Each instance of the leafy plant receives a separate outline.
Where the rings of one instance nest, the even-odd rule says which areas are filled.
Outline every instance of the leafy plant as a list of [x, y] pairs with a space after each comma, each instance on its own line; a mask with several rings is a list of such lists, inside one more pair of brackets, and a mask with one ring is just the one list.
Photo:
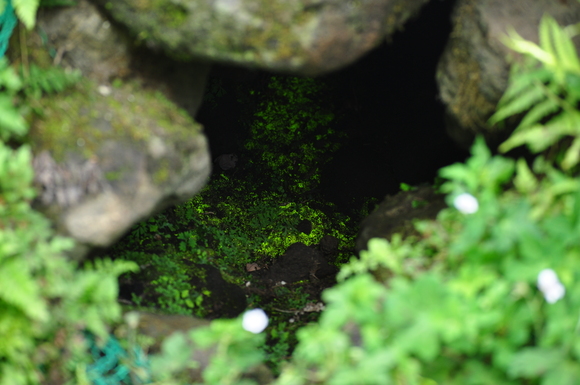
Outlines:
[[[198, 328], [188, 332], [184, 335], [183, 333], [175, 333], [163, 342], [161, 354], [152, 357], [151, 361], [152, 371], [158, 380], [167, 380], [181, 378], [183, 383], [192, 381], [184, 369], [203, 369], [200, 380], [209, 385], [248, 385], [255, 384], [255, 381], [243, 377], [244, 372], [262, 363], [265, 356], [259, 348], [264, 340], [264, 335], [251, 333], [243, 329], [241, 317], [236, 319], [226, 320], [214, 320], [210, 326]], [[213, 352], [208, 363], [202, 363], [191, 358], [208, 356], [208, 350]]]
[[[3, 337], [0, 341], [0, 384], [38, 384], [48, 376], [64, 381], [72, 378], [89, 360], [83, 333], [90, 331], [102, 340], [108, 338], [108, 326], [120, 318], [120, 307], [117, 302], [118, 289], [116, 279], [119, 274], [136, 269], [135, 263], [120, 261], [112, 262], [108, 260], [98, 261], [81, 269], [63, 254], [74, 245], [72, 240], [55, 236], [48, 220], [30, 208], [30, 202], [36, 194], [32, 186], [33, 173], [30, 147], [24, 145], [14, 151], [0, 141], [0, 281], [0, 333]], [[11, 135], [25, 133], [8, 126], [0, 126], [2, 140], [8, 140]], [[13, 84], [20, 84], [12, 71], [5, 67], [0, 71], [0, 78], [7, 79]], [[1, 110], [0, 115], [6, 116], [6, 110]], [[15, 113], [12, 106], [9, 113]]]
[[395, 235], [391, 242], [381, 239], [370, 239], [367, 250], [340, 270], [340, 284], [324, 293], [327, 306], [318, 324], [309, 325], [298, 332], [299, 343], [291, 362], [282, 372], [276, 384], [518, 384], [522, 383], [556, 385], [575, 384], [580, 376], [580, 344], [577, 337], [580, 294], [574, 284], [579, 278], [580, 264], [580, 180], [565, 172], [578, 163], [578, 94], [577, 85], [578, 59], [570, 40], [551, 18], [543, 17], [541, 28], [541, 48], [516, 36], [508, 44], [541, 60], [545, 66], [531, 70], [516, 69], [512, 76], [512, 82], [492, 123], [529, 110], [512, 137], [500, 147], [504, 151], [525, 142], [535, 153], [552, 146], [564, 135], [572, 136], [572, 146], [562, 146], [564, 154], [561, 171], [542, 156], [537, 157], [531, 168], [523, 158], [516, 161], [492, 155], [480, 137], [474, 142], [471, 158], [464, 164], [455, 164], [442, 169], [439, 175], [448, 180], [439, 187], [453, 207], [443, 210], [435, 221], [417, 222], [420, 239], [404, 239]]
[[[445, 187], [449, 192], [469, 190], [481, 203], [474, 214], [464, 214], [454, 208], [444, 209], [436, 221], [419, 223], [422, 238], [404, 240], [395, 236], [391, 243], [383, 239], [372, 239], [368, 250], [342, 268], [339, 278], [346, 281], [323, 293], [327, 306], [318, 324], [309, 325], [298, 332], [299, 343], [290, 365], [283, 370], [276, 384], [394, 384], [405, 383], [428, 384], [515, 384], [525, 380], [540, 381], [545, 384], [567, 384], [580, 377], [580, 346], [576, 338], [577, 308], [580, 304], [580, 294], [572, 284], [578, 279], [580, 244], [577, 236], [580, 214], [580, 181], [559, 174], [573, 186], [543, 209], [543, 215], [536, 218], [532, 215], [542, 202], [535, 197], [550, 186], [550, 180], [537, 178], [533, 195], [517, 189], [505, 191], [497, 188], [514, 173], [513, 164], [490, 156], [482, 141], [477, 141], [467, 165], [456, 164], [443, 169], [440, 173], [450, 178]], [[546, 267], [554, 270], [565, 288], [565, 295], [554, 300], [543, 291], [535, 289], [539, 275]], [[530, 176], [530, 171], [520, 166], [515, 177], [520, 186], [532, 186], [521, 181]]]
[[[37, 193], [32, 186], [33, 175], [31, 150], [26, 144], [14, 149], [3, 143], [11, 141], [15, 144], [29, 131], [26, 122], [21, 115], [21, 109], [27, 105], [23, 100], [18, 106], [14, 102], [18, 93], [32, 92], [31, 82], [22, 80], [8, 64], [5, 58], [0, 58], [0, 206], [0, 336], [0, 384], [36, 384], [49, 381], [64, 383], [69, 380], [85, 378], [84, 371], [90, 359], [87, 349], [86, 332], [92, 333], [100, 342], [108, 339], [110, 324], [119, 321], [121, 310], [117, 302], [118, 291], [117, 276], [137, 268], [133, 262], [102, 260], [86, 264], [82, 268], [67, 258], [65, 252], [73, 246], [72, 240], [54, 235], [50, 222], [31, 208], [30, 203]], [[33, 24], [37, 1], [13, 1], [16, 12], [29, 29]], [[48, 87], [38, 76], [39, 88]], [[49, 84], [52, 92], [59, 88]]]
[[27, 100], [33, 100], [40, 99], [43, 93], [48, 94], [60, 92], [73, 85], [81, 79], [81, 74], [79, 70], [66, 71], [58, 67], [41, 68], [32, 63], [26, 69], [22, 67], [22, 78], [24, 79], [23, 90]]
[[5, 141], [10, 137], [21, 137], [27, 132], [28, 128], [26, 123], [19, 110], [14, 104], [14, 97], [22, 88], [22, 81], [15, 71], [10, 67], [6, 58], [2, 57], [0, 60], [0, 86], [3, 92], [0, 93], [0, 140]]
[[490, 119], [491, 124], [497, 123], [513, 115], [521, 113], [526, 113], [513, 135], [499, 147], [504, 152], [516, 147], [525, 144], [534, 152], [540, 152], [552, 146], [565, 136], [571, 136], [575, 138], [571, 145], [567, 148], [561, 161], [561, 165], [565, 170], [569, 170], [580, 162], [580, 113], [577, 109], [580, 98], [580, 62], [572, 38], [580, 29], [580, 24], [564, 28], [560, 27], [554, 19], [547, 15], [542, 18], [539, 29], [540, 42], [539, 46], [522, 38], [513, 30], [504, 42], [515, 51], [527, 55], [529, 61], [523, 66], [514, 66], [509, 86], [499, 103], [497, 112]]
[[[36, 18], [36, 12], [39, 5], [39, 0], [11, 0], [12, 5], [16, 14], [20, 20], [29, 30], [33, 28], [35, 24]], [[0, 14], [3, 13], [7, 6], [7, 0], [0, 0]]]

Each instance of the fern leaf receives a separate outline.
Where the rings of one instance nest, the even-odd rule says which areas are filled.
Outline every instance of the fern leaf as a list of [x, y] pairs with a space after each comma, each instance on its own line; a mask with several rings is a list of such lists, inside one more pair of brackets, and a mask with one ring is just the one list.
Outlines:
[[535, 58], [546, 65], [553, 67], [555, 60], [555, 56], [548, 52], [536, 44], [523, 38], [513, 29], [508, 32], [508, 38], [503, 40], [504, 44], [515, 51], [528, 55]]
[[552, 27], [552, 36], [555, 49], [555, 53], [557, 60], [556, 62], [560, 64], [563, 71], [580, 72], [580, 61], [573, 43], [571, 39], [564, 30], [563, 31], [554, 20]]
[[544, 125], [535, 125], [525, 130], [513, 132], [509, 139], [504, 142], [498, 147], [501, 152], [506, 152], [516, 147], [527, 144], [530, 149], [535, 152], [543, 151], [554, 143], [561, 137], [560, 133], [556, 132]]
[[12, 97], [7, 94], [0, 94], [0, 140], [4, 141], [12, 136], [21, 136], [25, 134], [28, 127], [19, 110], [14, 107]]
[[498, 109], [495, 114], [493, 114], [489, 120], [492, 125], [507, 118], [525, 111], [531, 108], [535, 104], [545, 99], [546, 98], [545, 94], [541, 88], [536, 86], [537, 87], [529, 87], [526, 92], [514, 98], [505, 105]]
[[39, 0], [12, 0], [12, 2], [15, 12], [18, 17], [29, 30], [33, 28], [35, 24], [36, 14], [39, 4]]
[[544, 15], [541, 20], [539, 28], [539, 36], [540, 48], [546, 52], [549, 55], [554, 58], [553, 62], [548, 65], [552, 66], [556, 64], [556, 52], [552, 44], [552, 38], [554, 27], [556, 30], [558, 26], [554, 19], [549, 16]]
[[543, 83], [549, 83], [553, 78], [553, 73], [549, 70], [545, 68], [540, 68], [535, 70], [523, 72], [516, 72], [511, 76], [509, 85], [501, 99], [499, 104], [502, 105], [522, 93], [525, 93], [527, 88], [535, 87], [534, 81], [537, 81]]
[[540, 122], [541, 120], [549, 115], [558, 111], [560, 107], [558, 103], [550, 98], [548, 98], [536, 104], [525, 116], [519, 124], [518, 128], [525, 128], [531, 126]]
[[57, 67], [51, 67], [44, 69], [32, 64], [29, 69], [29, 76], [25, 82], [25, 89], [28, 95], [37, 98], [43, 93], [51, 93], [60, 92], [77, 82], [81, 76], [79, 71], [67, 72]]
[[576, 137], [571, 146], [567, 150], [565, 154], [564, 158], [561, 163], [561, 165], [564, 170], [568, 170], [580, 163], [580, 137]]

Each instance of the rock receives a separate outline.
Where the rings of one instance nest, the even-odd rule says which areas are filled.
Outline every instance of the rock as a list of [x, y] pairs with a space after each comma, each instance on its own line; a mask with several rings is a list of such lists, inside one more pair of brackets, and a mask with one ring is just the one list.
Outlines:
[[401, 192], [394, 196], [387, 196], [381, 204], [367, 217], [362, 221], [356, 243], [356, 248], [357, 254], [362, 250], [366, 250], [368, 241], [372, 238], [384, 238], [390, 240], [392, 235], [396, 233], [401, 233], [404, 237], [416, 233], [412, 223], [416, 219], [435, 219], [440, 210], [447, 206], [444, 200], [444, 195], [436, 194], [432, 187], [428, 186], [423, 186], [413, 190]]
[[202, 264], [194, 264], [190, 272], [191, 276], [190, 282], [193, 291], [204, 294], [201, 306], [204, 312], [203, 316], [210, 319], [221, 318], [234, 318], [241, 314], [246, 308], [247, 304], [245, 294], [241, 288], [224, 280], [219, 270], [213, 266]]
[[222, 170], [229, 170], [235, 168], [238, 158], [235, 154], [222, 154], [216, 158], [214, 162], [217, 162], [219, 166]]
[[326, 235], [321, 238], [321, 239], [319, 243], [319, 246], [322, 253], [326, 256], [331, 256], [335, 255], [338, 251], [339, 241], [339, 239], [331, 235]]
[[281, 282], [292, 283], [305, 279], [320, 279], [336, 273], [338, 269], [328, 263], [321, 253], [315, 249], [307, 246], [301, 242], [296, 242], [288, 247], [284, 254], [276, 259], [270, 268], [268, 276], [273, 284], [280, 284]]
[[71, 236], [80, 244], [75, 257], [81, 259], [89, 247], [109, 247], [135, 223], [172, 204], [188, 199], [203, 187], [210, 172], [210, 161], [206, 140], [201, 131], [201, 127], [159, 93], [143, 89], [133, 82], [112, 88], [107, 96], [99, 94], [97, 84], [90, 81], [83, 81], [72, 89], [43, 99], [43, 116], [35, 118], [31, 125], [30, 135], [34, 158], [35, 183], [40, 191], [34, 207], [50, 216], [61, 234]]
[[105, 86], [115, 79], [131, 77], [140, 77], [147, 86], [161, 91], [169, 98], [194, 117], [202, 101], [206, 80], [210, 67], [208, 62], [175, 60], [135, 46], [133, 38], [128, 35], [125, 30], [105, 18], [97, 8], [86, 0], [80, 0], [75, 7], [40, 8], [37, 24], [47, 39], [45, 43], [54, 53], [53, 63], [68, 68], [79, 69], [86, 76]]
[[[144, 80], [144, 73], [133, 72], [134, 51], [124, 33], [101, 16], [94, 6], [83, 0], [77, 6], [42, 12], [38, 24], [49, 39], [45, 41], [35, 32], [28, 33], [27, 47], [32, 62], [42, 68], [57, 62], [66, 68], [79, 69], [85, 78], [65, 91], [43, 97], [38, 103], [42, 106], [42, 115], [30, 115], [30, 141], [34, 156], [35, 183], [40, 193], [33, 206], [51, 218], [60, 234], [74, 238], [78, 244], [71, 257], [81, 260], [94, 247], [109, 247], [135, 223], [171, 205], [188, 199], [203, 187], [210, 173], [211, 163], [206, 139], [202, 132], [202, 127], [163, 95], [179, 93], [179, 88], [172, 87], [170, 81], [166, 83]], [[185, 87], [192, 87], [201, 96], [206, 75], [201, 69], [193, 83], [184, 80]], [[18, 65], [19, 55], [16, 44], [10, 53]], [[54, 59], [48, 55], [47, 48], [55, 53]], [[189, 93], [188, 103], [196, 99]], [[192, 111], [198, 107], [191, 105]]]
[[[493, 143], [505, 139], [518, 122], [513, 121], [511, 125], [502, 130], [497, 127], [487, 127], [486, 122], [495, 111], [496, 105], [506, 89], [509, 72], [508, 56], [514, 56], [512, 51], [501, 42], [508, 29], [513, 27], [522, 37], [537, 43], [539, 22], [543, 14], [551, 14], [562, 26], [580, 22], [580, 5], [577, 1], [521, 0], [506, 1], [498, 0], [457, 0], [452, 18], [453, 30], [445, 50], [438, 65], [437, 76], [441, 100], [446, 104], [447, 128], [449, 135], [465, 149], [469, 147], [475, 135], [482, 134]], [[580, 40], [576, 39], [576, 47], [580, 50]]]
[[163, 2], [148, 0], [93, 0], [100, 5], [118, 22], [126, 26], [137, 40], [154, 49], [161, 49], [170, 54], [183, 59], [193, 58], [310, 76], [322, 74], [348, 65], [382, 42], [384, 38], [400, 28], [408, 18], [415, 14], [427, 0], [294, 0], [218, 0], [214, 1], [182, 0]]

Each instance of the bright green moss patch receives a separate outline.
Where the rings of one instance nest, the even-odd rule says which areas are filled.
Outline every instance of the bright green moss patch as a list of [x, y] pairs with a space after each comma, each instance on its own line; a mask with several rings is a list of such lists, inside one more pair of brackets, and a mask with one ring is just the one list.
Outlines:
[[297, 194], [302, 194], [319, 187], [321, 169], [339, 147], [341, 135], [333, 130], [331, 124], [335, 118], [332, 104], [324, 105], [322, 95], [329, 91], [323, 82], [310, 78], [272, 76], [269, 80], [267, 90], [249, 92], [259, 100], [254, 119], [249, 127], [251, 136], [244, 145], [252, 161], [262, 172], [277, 175], [272, 180], [274, 190]]

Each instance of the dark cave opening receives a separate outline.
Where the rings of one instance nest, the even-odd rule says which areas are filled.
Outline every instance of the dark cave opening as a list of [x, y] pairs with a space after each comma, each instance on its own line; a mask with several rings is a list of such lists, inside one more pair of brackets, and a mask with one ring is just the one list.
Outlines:
[[[382, 200], [386, 195], [398, 193], [401, 183], [413, 184], [432, 183], [441, 167], [465, 159], [467, 155], [446, 135], [444, 123], [444, 106], [438, 101], [435, 75], [437, 63], [451, 30], [450, 17], [453, 0], [433, 0], [424, 6], [420, 14], [405, 25], [404, 29], [349, 67], [320, 78], [331, 86], [333, 102], [343, 115], [334, 129], [346, 132], [346, 139], [331, 161], [323, 166], [319, 194], [322, 199], [336, 204], [338, 210], [349, 215], [357, 213], [369, 199]], [[195, 118], [205, 126], [213, 158], [224, 153], [243, 153], [243, 143], [248, 134], [241, 121], [252, 117], [242, 107], [236, 97], [235, 87], [264, 87], [263, 83], [270, 73], [216, 65], [210, 74], [213, 79], [219, 79], [219, 86], [223, 91], [218, 104], [205, 101]]]

